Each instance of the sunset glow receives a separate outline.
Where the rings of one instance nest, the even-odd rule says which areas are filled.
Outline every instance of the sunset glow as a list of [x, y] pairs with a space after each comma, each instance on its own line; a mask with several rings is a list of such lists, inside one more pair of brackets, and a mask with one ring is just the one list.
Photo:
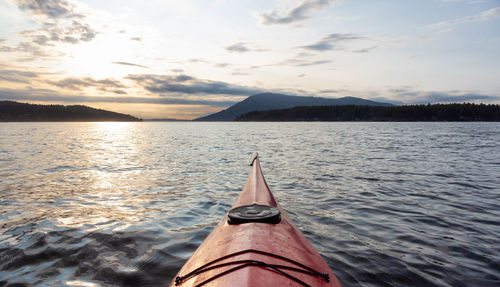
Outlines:
[[285, 94], [336, 98], [350, 96], [373, 100], [410, 104], [445, 102], [467, 102], [500, 103], [500, 5], [496, 0], [473, 1], [463, 0], [392, 1], [307, 0], [287, 1], [196, 1], [142, 1], [0, 0], [0, 99], [36, 103], [81, 104], [122, 112], [145, 118], [168, 118], [191, 119], [221, 110], [251, 95], [263, 92], [276, 92]]

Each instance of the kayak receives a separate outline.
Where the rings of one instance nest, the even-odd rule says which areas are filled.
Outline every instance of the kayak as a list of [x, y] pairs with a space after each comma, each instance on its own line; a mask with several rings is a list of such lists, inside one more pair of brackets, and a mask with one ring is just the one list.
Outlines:
[[263, 286], [330, 286], [341, 287], [340, 282], [326, 263], [312, 245], [298, 229], [275, 199], [268, 186], [262, 173], [258, 153], [251, 164], [252, 169], [242, 192], [230, 210], [204, 241], [180, 270], [170, 286], [188, 287], [193, 286]]

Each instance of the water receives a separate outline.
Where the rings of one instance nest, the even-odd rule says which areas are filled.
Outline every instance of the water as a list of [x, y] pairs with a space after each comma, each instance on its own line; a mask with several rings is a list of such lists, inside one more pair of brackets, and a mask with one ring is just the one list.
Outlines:
[[264, 174], [277, 199], [331, 267], [345, 286], [500, 286], [500, 123], [151, 123], [0, 123], [0, 286], [118, 286], [158, 286], [160, 281], [167, 284], [231, 206], [245, 183], [253, 153], [259, 150]]

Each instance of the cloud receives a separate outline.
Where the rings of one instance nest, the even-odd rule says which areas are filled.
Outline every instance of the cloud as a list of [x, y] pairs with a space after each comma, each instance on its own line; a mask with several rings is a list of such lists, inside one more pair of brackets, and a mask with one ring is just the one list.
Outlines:
[[241, 42], [226, 47], [225, 49], [230, 52], [234, 52], [241, 53], [249, 52], [250, 50], [246, 45], [245, 43]]
[[117, 61], [119, 62], [111, 62], [109, 63], [121, 65], [131, 66], [144, 68], [148, 68], [148, 67], [143, 65], [130, 63], [128, 62], [123, 62]]
[[57, 87], [69, 90], [80, 90], [91, 87], [101, 91], [117, 93], [118, 94], [126, 94], [126, 92], [120, 89], [127, 88], [122, 83], [114, 79], [103, 79], [97, 80], [90, 77], [78, 78], [70, 77], [61, 80], [55, 81], [48, 81], [47, 83]]
[[229, 52], [243, 53], [255, 51], [256, 52], [261, 52], [266, 50], [256, 47], [254, 47], [251, 43], [239, 42], [234, 44], [233, 44], [226, 47], [225, 49]]
[[268, 67], [284, 66], [303, 67], [321, 65], [329, 64], [333, 62], [328, 59], [314, 59], [313, 54], [301, 53], [294, 57], [290, 58], [277, 62], [259, 65], [253, 65], [245, 68], [241, 68], [234, 70], [233, 75], [248, 75], [247, 71], [265, 68]]
[[372, 45], [374, 46], [371, 46], [364, 48], [356, 50], [351, 51], [353, 52], [358, 53], [367, 53], [379, 47], [376, 45]]
[[178, 98], [174, 97], [175, 98], [137, 98], [133, 99], [141, 103], [167, 104], [172, 105], [201, 105], [217, 107], [224, 107], [231, 106], [239, 101], [217, 100], [210, 100], [194, 99]]
[[445, 103], [468, 102], [491, 102], [500, 101], [500, 96], [494, 95], [489, 95], [471, 92], [463, 91], [417, 91], [409, 89], [401, 88], [399, 89], [391, 89], [389, 92], [393, 94], [390, 98], [409, 104]]
[[218, 68], [225, 68], [231, 65], [228, 63], [217, 63], [213, 65]]
[[236, 85], [218, 81], [201, 80], [187, 75], [168, 76], [166, 75], [141, 74], [137, 75], [130, 75], [126, 78], [135, 82], [135, 83], [151, 93], [160, 94], [168, 93], [191, 94], [225, 95], [254, 95], [263, 91], [260, 89], [252, 88], [244, 86]]
[[[187, 62], [192, 63], [209, 63], [208, 61], [200, 58], [190, 58], [192, 59], [188, 59]], [[180, 61], [183, 62], [185, 61]]]
[[30, 71], [12, 70], [0, 70], [0, 80], [11, 82], [22, 83], [29, 83], [32, 78], [37, 78], [39, 74]]
[[300, 62], [293, 65], [299, 67], [313, 66], [318, 65], [322, 65], [332, 63], [332, 61], [330, 60], [315, 60], [317, 61], [305, 62]]
[[119, 96], [95, 96], [75, 95], [49, 89], [34, 89], [30, 88], [26, 89], [5, 89], [0, 88], [0, 100], [27, 101], [48, 102], [71, 103], [79, 104], [93, 102], [122, 103], [145, 104], [183, 105], [200, 105], [218, 107], [227, 107], [239, 101], [237, 100], [202, 99], [198, 98], [193, 99], [178, 97], [141, 97]]
[[[0, 51], [7, 52], [21, 52], [30, 53], [35, 58], [43, 58], [56, 57], [62, 55], [54, 48], [57, 43], [71, 44], [75, 44], [92, 41], [99, 32], [87, 23], [85, 14], [77, 12], [77, 6], [69, 1], [61, 0], [16, 0], [15, 2], [20, 10], [28, 12], [31, 16], [33, 22], [39, 25], [36, 29], [24, 30], [18, 34], [24, 39], [18, 42], [17, 46], [9, 47], [2, 46]], [[32, 60], [32, 58], [27, 58], [24, 60]]]
[[0, 46], [0, 52], [11, 52], [17, 50], [14, 48], [9, 46], [1, 45]]
[[330, 94], [335, 93], [335, 94], [340, 92], [340, 90], [330, 89], [324, 89], [326, 90], [322, 90], [318, 91], [318, 93], [323, 94]]
[[291, 9], [284, 13], [279, 12], [275, 10], [260, 14], [261, 21], [264, 25], [283, 24], [288, 24], [292, 23], [309, 18], [313, 12], [314, 12], [328, 6], [333, 0], [304, 0], [295, 7]]
[[38, 58], [55, 57], [64, 55], [64, 53], [57, 51], [49, 49], [45, 49], [39, 45], [31, 42], [20, 42], [17, 47], [13, 47], [5, 46], [0, 47], [0, 52], [23, 52], [31, 55], [31, 57], [26, 57], [19, 60], [20, 61], [30, 61]]
[[73, 20], [68, 23], [60, 24], [62, 23], [45, 23], [41, 28], [33, 30], [25, 30], [19, 34], [30, 39], [32, 43], [42, 46], [53, 46], [56, 42], [63, 43], [76, 44], [80, 42], [88, 42], [94, 39], [98, 32], [87, 24]]
[[461, 24], [477, 22], [481, 22], [496, 18], [500, 18], [500, 7], [495, 7], [484, 11], [478, 14], [473, 15], [450, 20], [427, 25], [428, 28], [435, 29], [448, 29], [454, 26]]
[[45, 16], [49, 18], [83, 18], [84, 16], [80, 14], [75, 12], [75, 5], [67, 1], [63, 0], [17, 0], [15, 1], [20, 9], [24, 11], [28, 11], [34, 15], [41, 15]]
[[249, 73], [237, 70], [233, 72], [232, 71], [231, 75], [238, 76], [248, 76], [249, 74]]
[[341, 44], [352, 41], [357, 40], [366, 39], [366, 37], [354, 34], [348, 33], [334, 33], [325, 37], [319, 41], [313, 44], [299, 47], [307, 50], [320, 51], [338, 50], [342, 50]]

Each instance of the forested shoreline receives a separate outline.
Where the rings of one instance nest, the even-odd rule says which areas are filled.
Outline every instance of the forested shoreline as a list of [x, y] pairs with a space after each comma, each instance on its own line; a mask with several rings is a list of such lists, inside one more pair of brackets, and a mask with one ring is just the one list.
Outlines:
[[22, 103], [11, 101], [0, 101], [0, 122], [22, 121], [20, 122], [28, 121], [141, 121], [141, 119], [128, 115], [100, 109], [97, 109], [82, 105], [45, 105]]
[[378, 106], [360, 106], [348, 105], [326, 106], [298, 107], [283, 109], [253, 112], [247, 113], [236, 118], [235, 121], [500, 121], [500, 105], [486, 104], [462, 103], [453, 103], [455, 104], [412, 105], [394, 106], [390, 107]]

